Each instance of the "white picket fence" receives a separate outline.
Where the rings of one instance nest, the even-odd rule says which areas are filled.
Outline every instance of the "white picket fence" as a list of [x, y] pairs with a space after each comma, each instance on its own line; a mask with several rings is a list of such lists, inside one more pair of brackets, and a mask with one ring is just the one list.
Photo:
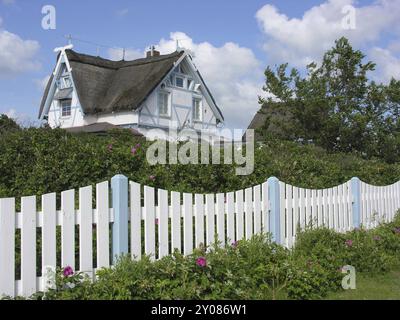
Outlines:
[[[95, 195], [96, 204], [94, 209], [92, 186], [79, 189], [79, 206], [75, 207], [75, 190], [61, 192], [61, 206], [58, 211], [55, 193], [43, 195], [39, 212], [36, 197], [22, 197], [21, 202], [21, 212], [15, 213], [15, 198], [0, 199], [0, 295], [27, 297], [38, 291], [44, 291], [49, 284], [46, 269], [58, 266], [70, 266], [93, 277], [96, 269], [112, 265], [115, 256], [128, 252], [137, 260], [144, 254], [152, 255], [156, 259], [166, 256], [176, 249], [185, 254], [189, 254], [201, 244], [212, 244], [216, 237], [223, 245], [242, 239], [249, 239], [255, 234], [271, 232], [274, 240], [290, 248], [294, 245], [297, 230], [308, 225], [330, 227], [342, 233], [360, 225], [369, 228], [376, 226], [379, 221], [390, 221], [400, 207], [400, 182], [384, 187], [371, 186], [356, 179], [333, 188], [318, 190], [298, 188], [272, 178], [263, 184], [239, 191], [207, 195], [173, 192], [141, 185], [134, 182], [129, 182], [129, 193], [127, 179], [122, 176], [116, 176], [115, 187], [109, 188], [109, 182], [97, 183]], [[20, 279], [16, 279], [16, 230], [21, 231], [20, 270]], [[61, 256], [57, 265], [57, 246], [61, 246]], [[57, 227], [61, 227], [61, 239], [57, 241]], [[41, 236], [41, 248], [37, 247], [37, 235]], [[37, 275], [37, 266], [40, 261], [42, 272]]]

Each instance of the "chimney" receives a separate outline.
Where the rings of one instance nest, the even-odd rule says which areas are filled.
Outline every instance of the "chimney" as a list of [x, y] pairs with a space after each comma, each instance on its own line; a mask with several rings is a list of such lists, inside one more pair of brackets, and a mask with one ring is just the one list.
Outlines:
[[160, 52], [154, 49], [156, 48], [153, 46], [151, 46], [149, 51], [146, 52], [146, 58], [155, 57], [160, 56]]

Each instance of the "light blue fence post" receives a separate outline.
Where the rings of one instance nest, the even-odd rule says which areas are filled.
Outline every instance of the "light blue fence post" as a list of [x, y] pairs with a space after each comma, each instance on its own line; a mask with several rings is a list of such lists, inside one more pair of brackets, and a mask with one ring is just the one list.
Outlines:
[[360, 179], [356, 177], [355, 177], [351, 179], [351, 183], [352, 203], [353, 225], [354, 228], [358, 228], [360, 227], [361, 207], [361, 194]]
[[112, 203], [114, 212], [114, 222], [112, 228], [112, 251], [113, 261], [114, 263], [119, 255], [128, 253], [128, 178], [122, 175], [117, 175], [111, 178], [112, 199]]
[[280, 219], [280, 190], [279, 181], [276, 177], [272, 177], [267, 180], [268, 186], [268, 190], [270, 205], [270, 210], [269, 221], [270, 231], [272, 235], [272, 239], [275, 243], [281, 244]]

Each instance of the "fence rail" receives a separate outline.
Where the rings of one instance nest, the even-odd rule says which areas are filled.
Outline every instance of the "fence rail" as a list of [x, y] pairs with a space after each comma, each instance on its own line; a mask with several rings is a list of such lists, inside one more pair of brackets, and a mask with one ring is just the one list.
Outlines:
[[271, 234], [273, 240], [289, 248], [293, 246], [298, 231], [308, 226], [326, 226], [342, 233], [356, 227], [374, 228], [380, 221], [391, 221], [400, 206], [400, 182], [384, 187], [371, 186], [355, 178], [337, 187], [319, 190], [299, 188], [272, 178], [260, 185], [234, 192], [203, 195], [162, 190], [130, 182], [125, 176], [119, 175], [112, 178], [110, 187], [108, 181], [96, 184], [94, 209], [93, 204], [93, 191], [91, 186], [80, 188], [77, 198], [74, 190], [61, 192], [61, 208], [57, 209], [56, 193], [43, 195], [41, 199], [41, 210], [37, 212], [37, 200], [35, 196], [21, 198], [21, 212], [15, 212], [15, 198], [0, 199], [0, 295], [27, 297], [38, 291], [43, 291], [53, 285], [50, 275], [56, 266], [68, 266], [94, 277], [96, 269], [108, 267], [114, 263], [117, 256], [130, 253], [133, 258], [140, 259], [143, 254], [151, 255], [156, 260], [177, 250], [188, 255], [201, 244], [212, 244], [216, 239], [223, 244], [251, 237], [262, 232]]

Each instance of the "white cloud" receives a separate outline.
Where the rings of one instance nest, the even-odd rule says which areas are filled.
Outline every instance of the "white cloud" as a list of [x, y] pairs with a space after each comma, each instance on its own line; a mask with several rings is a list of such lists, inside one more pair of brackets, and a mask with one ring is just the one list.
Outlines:
[[[279, 63], [288, 62], [298, 67], [302, 67], [312, 61], [319, 61], [323, 53], [334, 45], [334, 40], [346, 35], [355, 46], [368, 45], [378, 40], [384, 32], [400, 36], [400, 0], [377, 0], [374, 4], [357, 7], [354, 0], [330, 0], [318, 6], [313, 7], [304, 13], [301, 19], [295, 18], [290, 18], [284, 14], [279, 12], [277, 8], [271, 5], [264, 5], [256, 14], [256, 18], [263, 32], [267, 36], [263, 47], [267, 54], [269, 60], [273, 63]], [[342, 21], [345, 15], [341, 12], [345, 5], [353, 5], [356, 9], [356, 24], [355, 29], [345, 30], [342, 25]]]
[[1, 28], [1, 17], [0, 20], [0, 76], [8, 76], [30, 71], [38, 70], [40, 67], [40, 63], [36, 59], [36, 55], [40, 47], [39, 43], [37, 41], [29, 40], [24, 40], [19, 36]]
[[233, 128], [246, 128], [254, 115], [259, 108], [258, 101], [258, 95], [260, 95], [263, 82], [263, 73], [262, 66], [255, 56], [251, 49], [239, 46], [238, 44], [232, 42], [228, 42], [218, 48], [208, 42], [195, 43], [192, 38], [182, 32], [172, 32], [169, 39], [161, 39], [159, 43], [155, 48], [163, 54], [170, 53], [176, 50], [176, 40], [178, 40], [179, 46], [190, 50], [194, 55], [194, 61], [213, 95], [225, 118], [226, 127]]
[[[25, 127], [36, 126], [40, 126], [40, 122], [36, 119], [34, 119], [29, 115], [25, 113], [21, 113], [19, 112], [14, 108], [0, 108], [0, 114], [4, 114], [16, 121], [19, 125]], [[7, 111], [2, 112], [1, 109], [5, 110]]]
[[386, 82], [390, 81], [392, 77], [398, 80], [400, 79], [400, 58], [395, 56], [390, 50], [377, 47], [371, 49], [369, 56], [371, 60], [377, 64], [377, 71], [374, 75], [374, 80], [378, 82]]
[[44, 78], [40, 79], [35, 79], [33, 80], [38, 89], [38, 90], [43, 91], [44, 91], [50, 78], [50, 75], [45, 76]]
[[[129, 49], [125, 49], [125, 59], [123, 60], [133, 60], [144, 57], [144, 53], [141, 51], [136, 49], [128, 48]], [[123, 48], [110, 48], [108, 51], [108, 55], [111, 60], [122, 60], [123, 56]]]

